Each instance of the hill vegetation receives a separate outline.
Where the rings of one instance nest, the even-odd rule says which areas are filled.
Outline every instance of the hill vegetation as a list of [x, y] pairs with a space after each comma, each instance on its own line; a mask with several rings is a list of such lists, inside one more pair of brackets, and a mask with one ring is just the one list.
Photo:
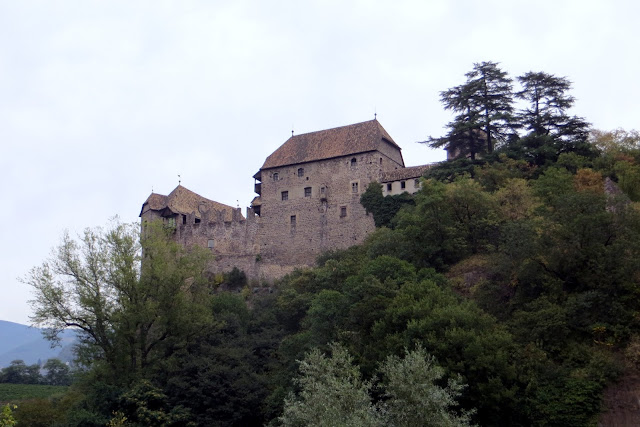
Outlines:
[[[593, 425], [600, 414], [603, 390], [624, 372], [640, 363], [640, 205], [640, 137], [636, 131], [589, 132], [585, 120], [570, 116], [569, 81], [542, 73], [523, 75], [521, 97], [539, 107], [518, 112], [508, 76], [493, 63], [477, 64], [463, 85], [442, 93], [446, 106], [459, 114], [446, 137], [464, 157], [430, 169], [415, 197], [383, 199], [379, 185], [371, 184], [361, 201], [380, 226], [362, 245], [322, 255], [316, 268], [297, 271], [272, 285], [275, 292], [253, 296], [237, 272], [233, 276], [237, 292], [217, 292], [221, 279], [206, 275], [206, 252], [174, 244], [160, 224], [148, 224], [140, 241], [136, 225], [113, 224], [109, 229], [88, 230], [78, 241], [66, 236], [54, 256], [25, 279], [38, 293], [33, 320], [51, 329], [50, 338], [71, 325], [82, 334], [78, 356], [85, 373], [63, 400], [48, 400], [47, 409], [61, 425], [324, 425], [349, 421], [351, 425]], [[500, 90], [500, 104], [493, 105], [485, 87]], [[534, 92], [533, 85], [545, 83], [555, 90]], [[494, 87], [488, 78], [500, 80]]]

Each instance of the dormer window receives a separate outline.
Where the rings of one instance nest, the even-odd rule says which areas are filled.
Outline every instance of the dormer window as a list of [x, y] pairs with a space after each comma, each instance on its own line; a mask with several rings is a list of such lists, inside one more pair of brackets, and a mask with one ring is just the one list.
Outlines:
[[303, 177], [304, 175], [304, 168], [298, 168], [297, 173], [298, 177]]

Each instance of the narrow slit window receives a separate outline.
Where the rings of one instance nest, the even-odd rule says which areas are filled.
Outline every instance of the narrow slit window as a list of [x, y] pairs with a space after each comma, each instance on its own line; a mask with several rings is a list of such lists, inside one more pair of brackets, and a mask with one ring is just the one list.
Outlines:
[[296, 215], [291, 215], [290, 218], [290, 223], [291, 231], [295, 231], [297, 219], [296, 220]]
[[406, 187], [406, 183], [405, 181], [401, 181], [401, 189], [405, 189]]

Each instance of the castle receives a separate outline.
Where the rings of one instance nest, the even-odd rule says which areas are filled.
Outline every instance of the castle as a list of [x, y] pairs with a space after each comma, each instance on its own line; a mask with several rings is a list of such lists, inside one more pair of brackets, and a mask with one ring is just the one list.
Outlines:
[[234, 266], [244, 271], [248, 278], [259, 281], [270, 281], [291, 272], [297, 267], [312, 266], [318, 255], [327, 250], [342, 249], [362, 242], [375, 228], [373, 219], [360, 204], [360, 197], [370, 182], [377, 181], [383, 185], [383, 195], [390, 195], [417, 191], [420, 185], [419, 179], [429, 166], [405, 167], [400, 148], [376, 119], [356, 124], [293, 136], [269, 156], [254, 177], [256, 196], [243, 216], [240, 208], [235, 208], [205, 198], [179, 185], [169, 195], [151, 194], [144, 203], [140, 215], [142, 223], [158, 219], [175, 228], [175, 240], [184, 245], [198, 245], [209, 248], [215, 256], [210, 269], [216, 272], [230, 271]]

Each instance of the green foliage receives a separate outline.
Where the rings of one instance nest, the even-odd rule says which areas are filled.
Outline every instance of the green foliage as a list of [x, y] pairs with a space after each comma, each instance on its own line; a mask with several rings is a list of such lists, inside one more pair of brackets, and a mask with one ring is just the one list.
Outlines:
[[445, 374], [445, 370], [437, 366], [435, 358], [427, 353], [419, 344], [414, 351], [405, 350], [404, 360], [392, 355], [388, 357], [380, 367], [380, 372], [384, 380], [382, 388], [384, 400], [380, 404], [385, 425], [394, 426], [464, 426], [469, 425], [469, 413], [457, 414], [451, 409], [457, 406], [456, 399], [461, 396], [465, 387], [456, 379], [450, 379], [446, 387], [438, 386]]
[[311, 350], [299, 364], [300, 375], [295, 380], [301, 391], [286, 398], [283, 415], [279, 419], [281, 424], [287, 426], [331, 426], [336, 425], [359, 426], [469, 426], [468, 414], [458, 415], [451, 409], [457, 405], [456, 400], [464, 387], [455, 380], [451, 380], [445, 388], [436, 384], [444, 377], [444, 371], [436, 365], [435, 360], [419, 346], [415, 351], [406, 351], [403, 359], [393, 356], [388, 357], [380, 366], [379, 372], [385, 380], [377, 386], [382, 395], [382, 400], [377, 405], [372, 402], [373, 382], [362, 380], [362, 375], [347, 350], [339, 344], [333, 343], [329, 346], [331, 354], [328, 358], [317, 349]]
[[78, 242], [66, 234], [52, 257], [40, 267], [32, 269], [25, 281], [34, 288], [36, 297], [32, 304], [34, 311], [32, 319], [36, 324], [47, 327], [47, 337], [55, 342], [60, 332], [69, 327], [79, 330], [81, 341], [79, 352], [80, 361], [87, 364], [102, 362], [112, 371], [112, 380], [126, 382], [146, 373], [160, 364], [176, 349], [181, 340], [188, 340], [209, 322], [206, 305], [208, 290], [205, 285], [203, 273], [206, 267], [207, 253], [196, 248], [188, 251], [170, 239], [160, 224], [145, 224], [144, 236], [141, 241], [137, 225], [115, 223], [109, 230], [87, 229]]
[[376, 426], [381, 425], [370, 397], [371, 383], [363, 380], [358, 368], [353, 363], [353, 359], [342, 346], [334, 344], [331, 348], [331, 356], [327, 357], [316, 349], [307, 354], [305, 358], [300, 362], [300, 376], [296, 381], [300, 389], [299, 396], [289, 396], [285, 401], [284, 413], [279, 420], [283, 426], [333, 426], [337, 425], [352, 426]]
[[2, 407], [0, 413], [0, 427], [11, 427], [16, 425], [17, 423], [13, 416], [12, 409], [16, 410], [17, 406], [15, 405], [11, 405], [7, 404]]
[[186, 425], [189, 418], [188, 412], [183, 408], [169, 405], [167, 396], [158, 388], [146, 380], [141, 380], [135, 384], [126, 392], [121, 397], [122, 404], [120, 406], [122, 415], [117, 414], [115, 418], [126, 418], [126, 425], [139, 426], [179, 426]]
[[44, 383], [52, 385], [70, 385], [72, 381], [71, 373], [71, 369], [66, 364], [55, 358], [46, 360], [48, 361], [43, 365], [43, 369], [47, 372], [44, 377]]
[[243, 287], [247, 284], [247, 278], [245, 273], [236, 267], [234, 267], [230, 272], [224, 273], [224, 277], [223, 282], [231, 289], [235, 289]]
[[69, 387], [64, 386], [38, 385], [24, 384], [18, 384], [0, 383], [0, 394], [1, 398], [0, 402], [14, 402], [27, 399], [43, 398], [47, 398], [55, 395], [64, 393]]
[[371, 213], [374, 218], [375, 227], [389, 227], [393, 229], [392, 220], [396, 213], [405, 205], [414, 205], [413, 197], [406, 192], [398, 195], [386, 196], [382, 196], [382, 185], [376, 181], [372, 181], [368, 186], [365, 192], [361, 195], [360, 202], [365, 208], [367, 213]]
[[4, 368], [0, 371], [0, 382], [16, 384], [39, 384], [43, 382], [43, 379], [40, 373], [40, 366], [37, 364], [27, 366], [23, 360], [13, 360], [8, 367]]
[[441, 92], [441, 100], [446, 109], [450, 110], [457, 114], [454, 120], [447, 125], [449, 130], [446, 136], [441, 138], [430, 138], [428, 142], [431, 147], [441, 147], [446, 146], [450, 153], [456, 153], [456, 157], [469, 157], [474, 161], [477, 154], [492, 153], [495, 146], [506, 143], [513, 136], [513, 96], [511, 80], [504, 71], [498, 68], [498, 64], [493, 62], [474, 63], [473, 70], [465, 74], [467, 81], [463, 84]]

